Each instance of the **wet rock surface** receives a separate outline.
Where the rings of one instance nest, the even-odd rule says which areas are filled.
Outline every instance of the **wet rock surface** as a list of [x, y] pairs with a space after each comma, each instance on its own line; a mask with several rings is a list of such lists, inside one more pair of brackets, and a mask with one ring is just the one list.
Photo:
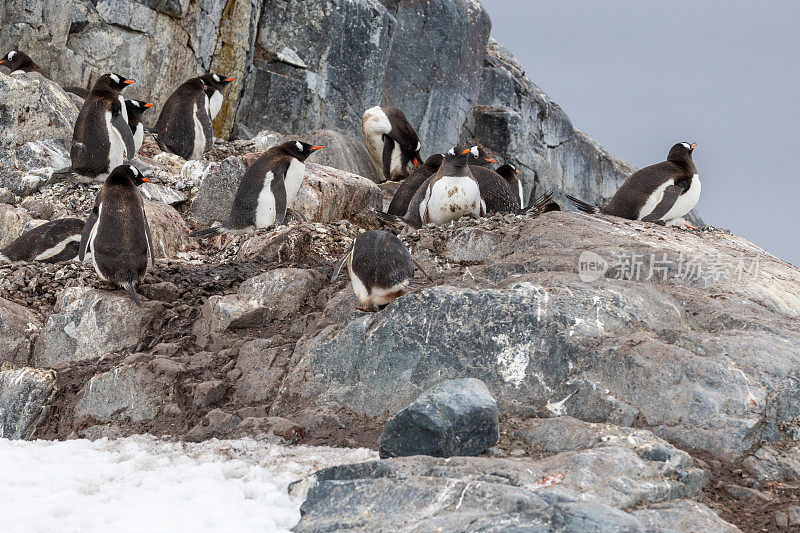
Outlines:
[[17, 439], [31, 439], [35, 437], [39, 428], [51, 411], [53, 401], [57, 391], [55, 372], [51, 371], [26, 367], [17, 369], [0, 371], [0, 438]]

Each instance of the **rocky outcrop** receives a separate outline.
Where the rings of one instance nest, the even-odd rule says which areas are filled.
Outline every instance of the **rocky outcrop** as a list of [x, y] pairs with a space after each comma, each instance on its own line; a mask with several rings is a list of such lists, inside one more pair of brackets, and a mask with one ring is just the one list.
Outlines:
[[27, 225], [31, 220], [31, 216], [26, 209], [20, 206], [14, 206], [7, 204], [0, 204], [0, 249], [6, 247], [26, 231]]
[[[57, 138], [27, 142], [19, 147], [7, 148], [0, 148], [0, 187], [5, 187], [17, 195], [26, 196], [31, 194], [37, 190], [52, 176], [53, 172], [70, 166], [69, 150], [64, 139]], [[72, 137], [71, 128], [68, 136]]]
[[28, 366], [34, 341], [41, 330], [42, 325], [36, 314], [22, 306], [10, 301], [0, 298], [0, 364], [8, 362], [15, 366]]
[[426, 455], [436, 457], [469, 456], [479, 455], [499, 440], [497, 405], [485, 385], [480, 380], [467, 378], [442, 382], [421, 394], [416, 400], [389, 420], [379, 440], [381, 457], [399, 457], [417, 455]]
[[189, 229], [185, 221], [174, 207], [164, 202], [144, 200], [144, 204], [147, 220], [153, 241], [154, 254], [156, 258], [169, 258], [174, 257], [191, 243], [188, 237]]
[[53, 400], [57, 390], [55, 372], [26, 367], [19, 369], [0, 371], [0, 438], [17, 439], [33, 439], [38, 428], [50, 412]]

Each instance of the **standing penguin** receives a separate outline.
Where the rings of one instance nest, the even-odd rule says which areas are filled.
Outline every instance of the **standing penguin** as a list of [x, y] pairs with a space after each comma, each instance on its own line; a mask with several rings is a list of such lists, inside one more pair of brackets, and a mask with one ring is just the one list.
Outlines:
[[336, 265], [331, 281], [336, 279], [345, 261], [347, 262], [349, 274], [353, 289], [361, 305], [360, 309], [366, 311], [381, 309], [399, 297], [408, 292], [410, 281], [413, 277], [415, 264], [430, 278], [418, 264], [414, 261], [409, 252], [397, 236], [389, 232], [380, 230], [371, 230], [358, 235], [346, 254]]
[[205, 152], [211, 149], [213, 141], [211, 118], [207, 105], [208, 99], [205, 93], [206, 85], [200, 76], [188, 80], [179, 86], [169, 97], [162, 108], [154, 130], [157, 136], [157, 142], [165, 150], [178, 155], [186, 160], [195, 159], [202, 159]]
[[384, 180], [399, 181], [405, 179], [415, 167], [419, 166], [421, 159], [420, 152], [421, 144], [417, 134], [400, 109], [393, 107], [387, 107], [383, 108], [376, 106], [367, 110], [362, 117], [362, 134], [365, 145], [374, 161], [381, 166]]
[[82, 106], [75, 125], [70, 153], [73, 173], [78, 175], [80, 180], [89, 182], [103, 178], [126, 159], [133, 158], [135, 152], [133, 135], [126, 121], [126, 112], [121, 98], [120, 91], [134, 82], [114, 73], [102, 75], [95, 83], [89, 95]]
[[85, 222], [76, 218], [64, 218], [51, 221], [38, 226], [24, 233], [5, 248], [0, 251], [0, 260], [13, 261], [38, 261], [50, 263], [71, 260], [77, 256], [81, 235]]
[[44, 72], [33, 60], [29, 55], [17, 50], [12, 50], [5, 55], [0, 61], [1, 64], [9, 69], [11, 74], [36, 72], [44, 76]]
[[288, 206], [300, 189], [305, 172], [305, 161], [312, 153], [324, 147], [297, 141], [289, 141], [269, 149], [252, 164], [241, 179], [228, 219], [219, 226], [191, 233], [190, 236], [203, 238], [212, 237], [223, 232], [237, 234], [276, 225], [283, 225]]
[[504, 178], [496, 172], [486, 167], [478, 165], [470, 165], [470, 169], [475, 179], [479, 185], [481, 197], [485, 203], [487, 213], [510, 213], [519, 214], [523, 212], [518, 192], [512, 189]]
[[504, 164], [497, 168], [495, 172], [505, 179], [512, 190], [518, 194], [521, 208], [527, 207], [523, 194], [522, 182], [518, 179], [519, 170], [514, 165], [508, 164]]
[[133, 165], [120, 165], [111, 172], [99, 192], [93, 209], [83, 229], [79, 250], [79, 258], [82, 262], [88, 249], [92, 253], [93, 266], [98, 276], [104, 281], [124, 288], [138, 305], [142, 302], [134, 289], [142, 280], [147, 270], [148, 254], [154, 267], [154, 256], [152, 239], [146, 217], [142, 199], [137, 187], [142, 182], [148, 182]]
[[670, 150], [666, 161], [640, 169], [629, 177], [606, 206], [601, 208], [568, 195], [566, 196], [579, 210], [589, 213], [601, 213], [638, 221], [663, 222], [669, 225], [683, 226], [694, 229], [691, 225], [682, 218], [694, 208], [699, 199], [701, 188], [698, 171], [692, 159], [692, 153], [697, 143], [681, 142], [674, 145]]
[[404, 220], [418, 227], [428, 223], [441, 225], [467, 214], [478, 216], [486, 216], [486, 203], [482, 198], [478, 182], [473, 175], [468, 162], [470, 156], [478, 157], [478, 147], [468, 148], [460, 147], [451, 149], [444, 157], [443, 161], [436, 174], [428, 179], [417, 191], [412, 199]]
[[143, 143], [144, 127], [141, 121], [141, 116], [145, 110], [153, 106], [153, 103], [146, 102], [138, 100], [125, 100], [128, 120], [127, 121], [133, 135], [134, 144], [134, 148], [137, 153]]
[[409, 204], [417, 190], [428, 178], [437, 172], [444, 158], [444, 154], [433, 154], [426, 159], [423, 165], [419, 166], [412, 172], [408, 178], [403, 181], [394, 194], [387, 210], [389, 214], [401, 217], [406, 213]]
[[207, 99], [207, 106], [211, 120], [215, 118], [221, 109], [223, 98], [222, 90], [231, 82], [237, 78], [208, 73], [200, 77], [206, 85], [205, 92]]

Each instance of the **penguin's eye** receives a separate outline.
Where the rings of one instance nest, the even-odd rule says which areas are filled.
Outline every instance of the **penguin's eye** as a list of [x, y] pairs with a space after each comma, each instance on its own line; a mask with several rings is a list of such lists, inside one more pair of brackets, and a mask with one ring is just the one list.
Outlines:
[[13, 60], [14, 56], [16, 55], [16, 51], [12, 51], [8, 53], [8, 59], [9, 61]]
[[303, 147], [302, 143], [298, 141], [297, 143], [296, 141], [296, 146], [298, 150], [302, 152], [303, 151]]

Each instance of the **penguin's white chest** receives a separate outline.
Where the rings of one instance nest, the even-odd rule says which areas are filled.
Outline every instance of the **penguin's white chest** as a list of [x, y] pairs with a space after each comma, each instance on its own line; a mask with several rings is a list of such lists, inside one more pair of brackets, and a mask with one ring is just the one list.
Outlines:
[[431, 222], [440, 225], [459, 218], [466, 213], [473, 213], [479, 217], [483, 211], [479, 187], [476, 181], [464, 176], [443, 176], [428, 187], [427, 202], [423, 201], [420, 207], [421, 220], [426, 223]]
[[223, 100], [223, 94], [219, 91], [214, 91], [207, 103], [211, 119], [213, 120], [219, 112], [221, 108]]
[[686, 192], [679, 196], [674, 205], [663, 218], [665, 222], [682, 217], [690, 212], [698, 203], [701, 191], [701, 184], [698, 174], [694, 174], [689, 188]]
[[107, 277], [102, 272], [97, 262], [97, 255], [94, 249], [94, 243], [97, 236], [102, 218], [103, 203], [98, 206], [98, 215], [97, 220], [91, 230], [87, 246], [87, 250], [91, 250], [91, 257], [93, 266], [99, 278], [105, 281], [109, 281]]
[[276, 217], [276, 210], [275, 199], [271, 189], [271, 184], [274, 178], [274, 173], [270, 170], [266, 175], [262, 189], [259, 194], [255, 216], [255, 224], [256, 228], [265, 228], [274, 224]]
[[300, 189], [304, 178], [305, 170], [305, 164], [296, 159], [293, 158], [286, 172], [285, 183], [287, 198], [287, 207], [296, 196]]
[[401, 148], [399, 144], [395, 143], [392, 151], [390, 165], [390, 176], [394, 178], [396, 176], [403, 174], [404, 171], [402, 163], [402, 152]]
[[144, 132], [142, 123], [138, 123], [136, 127], [134, 135], [133, 134], [135, 148], [137, 152], [141, 147], [143, 143], [143, 136]]
[[109, 165], [108, 170], [109, 172], [123, 163], [126, 147], [121, 135], [117, 129], [112, 123], [112, 114], [110, 110], [105, 113], [105, 121], [110, 143], [109, 150]]
[[197, 160], [203, 159], [203, 155], [206, 143], [206, 138], [203, 126], [198, 117], [198, 112], [197, 105], [196, 102], [193, 106], [194, 135], [194, 141], [193, 150], [190, 159]]
[[520, 180], [517, 180], [518, 193], [520, 200], [520, 207], [523, 208], [527, 207], [524, 199], [523, 192], [523, 188], [522, 184]]

